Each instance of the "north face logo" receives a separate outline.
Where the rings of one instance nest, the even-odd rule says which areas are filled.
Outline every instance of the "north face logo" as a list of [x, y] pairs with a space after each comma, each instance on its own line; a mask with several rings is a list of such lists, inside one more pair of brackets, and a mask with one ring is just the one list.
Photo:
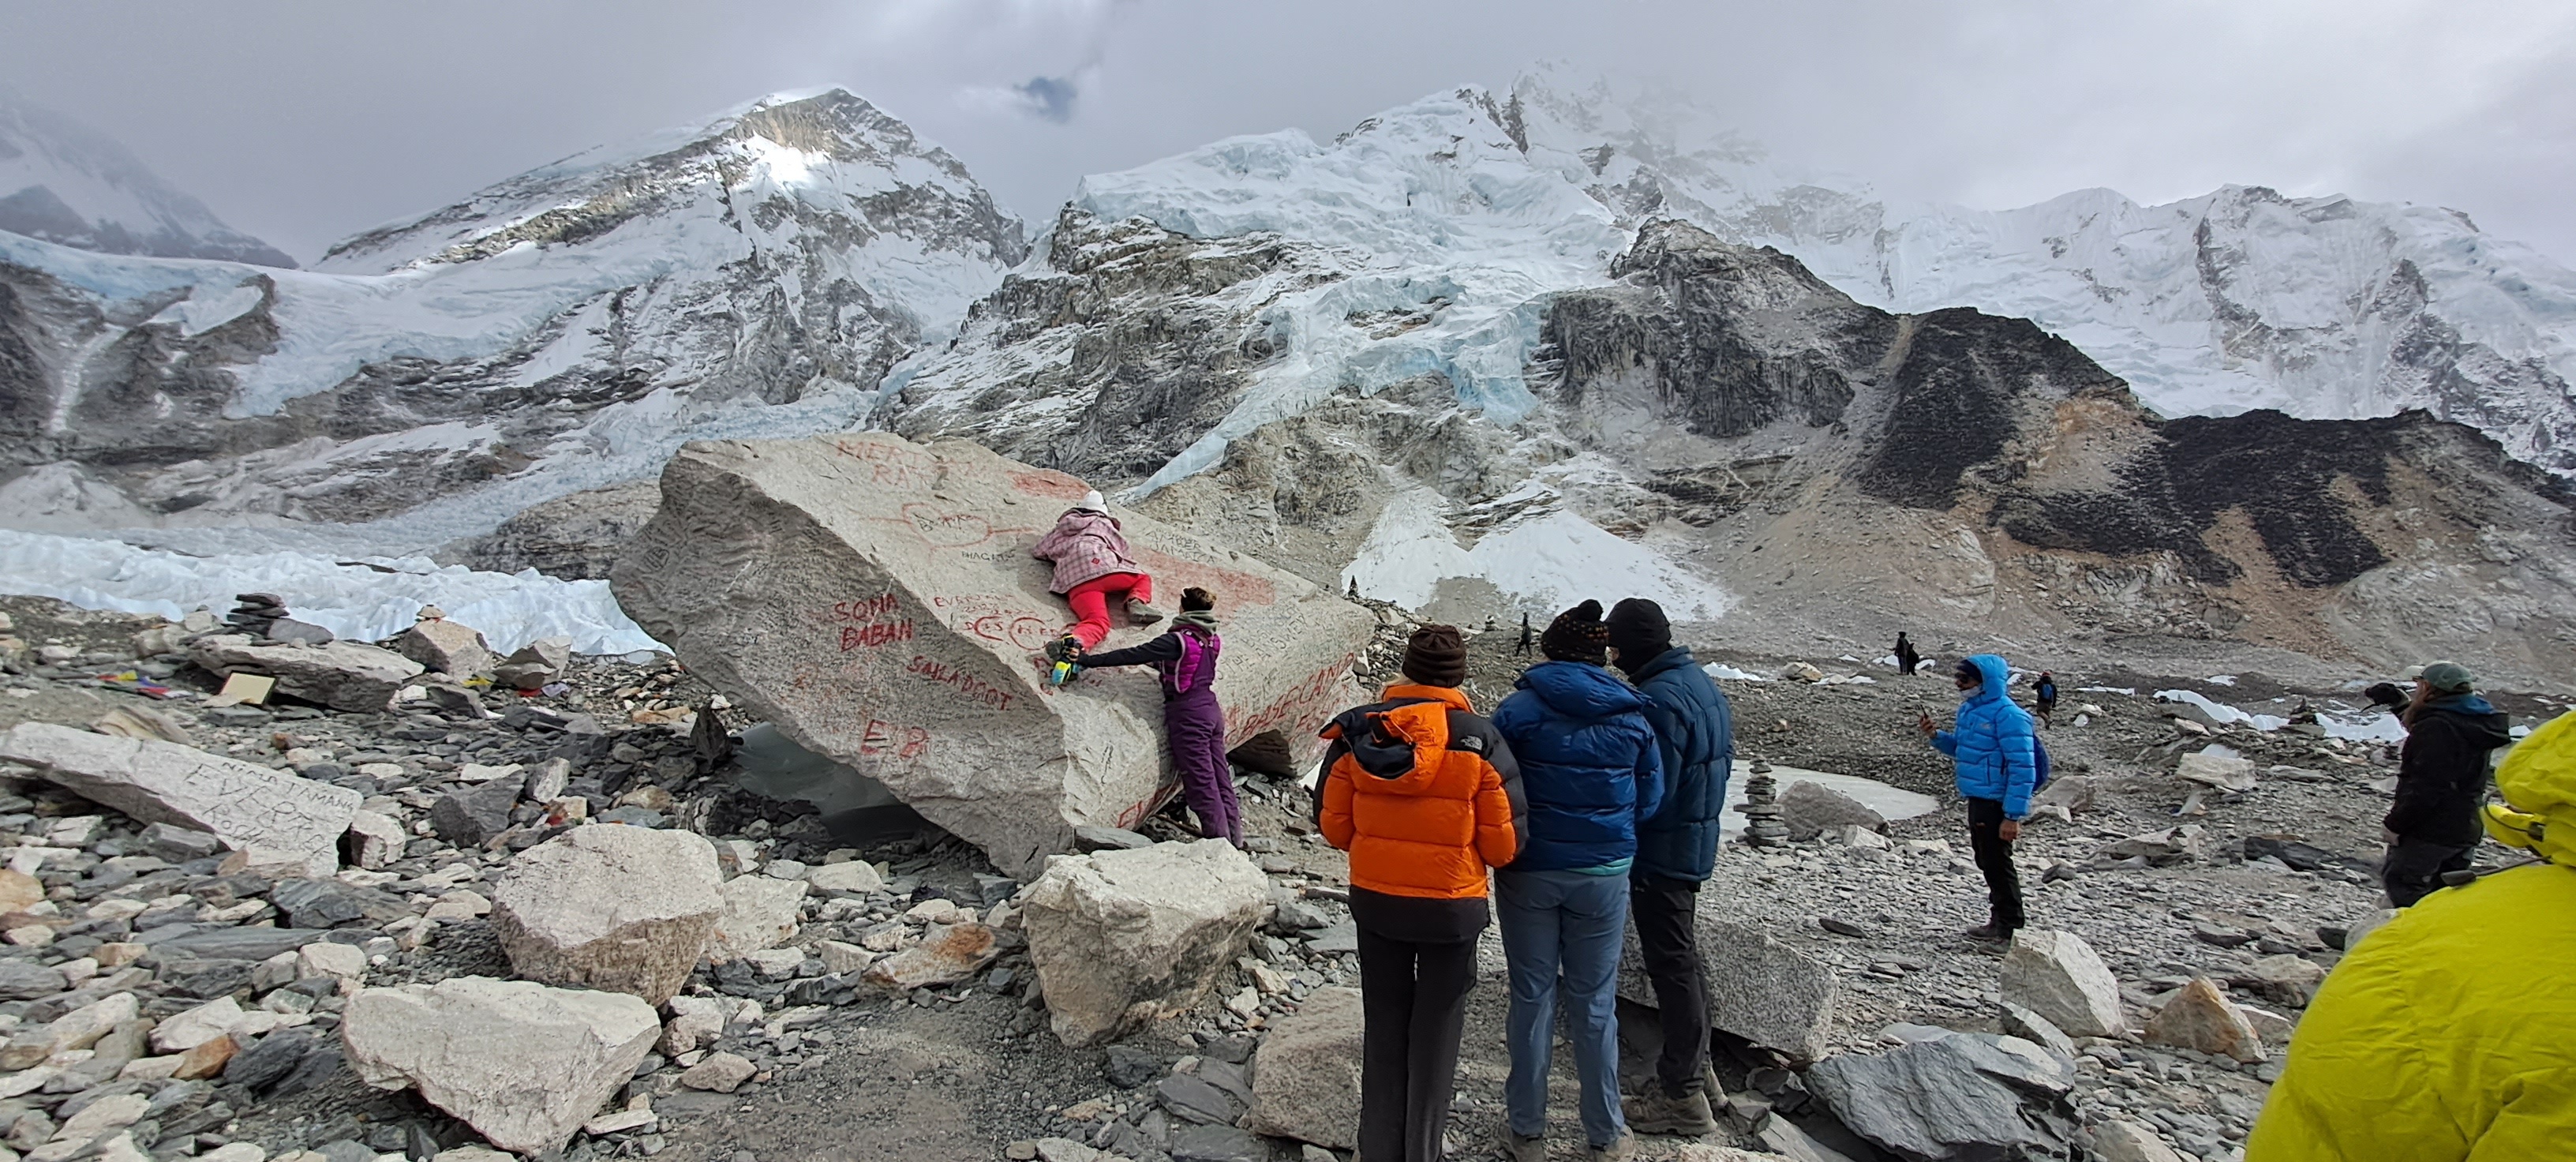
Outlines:
[[1454, 740], [1451, 749], [1459, 750], [1482, 755], [1486, 749], [1486, 740], [1480, 736], [1470, 736]]

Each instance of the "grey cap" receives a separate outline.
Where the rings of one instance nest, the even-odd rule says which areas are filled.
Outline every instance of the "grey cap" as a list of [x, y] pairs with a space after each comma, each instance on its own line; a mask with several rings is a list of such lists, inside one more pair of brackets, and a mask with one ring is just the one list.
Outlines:
[[2464, 667], [2449, 661], [2436, 661], [2423, 665], [2418, 679], [2434, 690], [2447, 693], [2470, 691], [2473, 687], [2473, 675]]

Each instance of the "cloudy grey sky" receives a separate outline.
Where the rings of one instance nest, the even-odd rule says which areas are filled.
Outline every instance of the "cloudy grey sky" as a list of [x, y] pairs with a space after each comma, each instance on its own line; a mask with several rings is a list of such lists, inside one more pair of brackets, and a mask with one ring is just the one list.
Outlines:
[[0, 4], [0, 80], [119, 139], [230, 222], [308, 261], [333, 241], [591, 145], [686, 122], [773, 90], [845, 84], [956, 152], [1014, 211], [1043, 223], [1083, 173], [1122, 169], [1227, 135], [1298, 126], [1325, 137], [1380, 109], [1461, 83], [1500, 85], [1540, 58], [1677, 83], [1786, 160], [1865, 177], [1885, 193], [2004, 208], [2095, 185], [2162, 202], [2234, 182], [2455, 206], [2487, 228], [2576, 264], [2576, 5], [2559, 0], [1694, 0], [1312, 0], [1259, 4], [1140, 0], [637, 0], [609, 5], [445, 0], [431, 4], [282, 2]]

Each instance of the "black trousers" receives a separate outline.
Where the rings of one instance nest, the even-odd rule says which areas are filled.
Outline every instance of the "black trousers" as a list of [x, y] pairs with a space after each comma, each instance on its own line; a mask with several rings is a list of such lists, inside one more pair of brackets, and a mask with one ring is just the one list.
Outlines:
[[1706, 986], [1696, 938], [1695, 905], [1699, 883], [1638, 875], [1631, 880], [1631, 916], [1638, 934], [1644, 965], [1659, 1006], [1662, 1046], [1656, 1073], [1668, 1096], [1679, 1097], [1705, 1088], [1703, 1076], [1709, 1039]]
[[2006, 817], [2000, 800], [1970, 797], [1966, 801], [1971, 844], [1975, 862], [1986, 879], [1993, 922], [2006, 933], [2026, 926], [2023, 897], [2012, 855], [2012, 843], [2000, 838], [1999, 827]]
[[2470, 866], [2474, 847], [2443, 844], [2420, 839], [2401, 837], [2387, 852], [2382, 868], [2383, 887], [2395, 908], [2407, 908], [2443, 886], [2441, 877], [2444, 872], [2465, 870]]
[[1364, 1019], [1359, 1156], [1369, 1162], [1440, 1162], [1442, 1139], [1454, 1093], [1457, 1059], [1469, 992], [1474, 983], [1476, 942], [1418, 943], [1381, 935], [1361, 926], [1358, 941]]

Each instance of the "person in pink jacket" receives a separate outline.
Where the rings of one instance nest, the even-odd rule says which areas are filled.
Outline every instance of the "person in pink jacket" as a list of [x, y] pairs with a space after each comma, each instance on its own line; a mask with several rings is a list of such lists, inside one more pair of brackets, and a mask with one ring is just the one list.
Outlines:
[[1121, 601], [1132, 624], [1145, 625], [1160, 622], [1164, 615], [1152, 606], [1152, 580], [1133, 559], [1119, 522], [1107, 513], [1101, 492], [1093, 490], [1077, 505], [1060, 516], [1055, 527], [1035, 544], [1031, 555], [1054, 565], [1050, 591], [1064, 596], [1076, 620], [1046, 652], [1053, 661], [1069, 661], [1098, 646], [1110, 631], [1109, 602]]

